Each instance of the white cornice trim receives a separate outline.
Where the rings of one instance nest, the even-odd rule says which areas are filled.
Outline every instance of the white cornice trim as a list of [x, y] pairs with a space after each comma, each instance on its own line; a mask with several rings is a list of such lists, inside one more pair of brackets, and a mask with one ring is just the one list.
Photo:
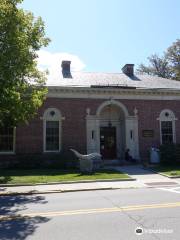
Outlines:
[[119, 89], [103, 88], [99, 88], [71, 87], [54, 87], [50, 86], [52, 87], [48, 87], [48, 92], [47, 97], [52, 98], [70, 98], [101, 99], [107, 99], [107, 97], [111, 97], [115, 99], [119, 99], [148, 100], [180, 100], [180, 90], [178, 90], [172, 89], [174, 90], [166, 89]]

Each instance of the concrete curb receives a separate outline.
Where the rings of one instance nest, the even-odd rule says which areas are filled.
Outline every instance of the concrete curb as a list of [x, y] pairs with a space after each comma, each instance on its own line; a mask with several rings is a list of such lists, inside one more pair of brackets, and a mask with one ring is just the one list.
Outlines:
[[34, 191], [18, 192], [5, 192], [0, 193], [0, 196], [7, 196], [24, 195], [33, 195], [42, 194], [59, 193], [63, 193], [74, 192], [87, 191], [91, 191], [108, 190], [116, 190], [121, 188], [103, 187], [105, 188], [99, 187], [101, 188], [97, 188], [81, 189], [73, 189], [61, 190], [57, 190], [41, 191], [36, 191], [32, 190]]
[[49, 185], [53, 185], [68, 184], [85, 183], [90, 183], [107, 182], [111, 182], [128, 181], [134, 181], [137, 179], [133, 178], [129, 177], [130, 178], [118, 179], [105, 179], [91, 180], [87, 180], [71, 181], [67, 181], [55, 182], [45, 183], [29, 184], [0, 184], [0, 187], [13, 187], [28, 186]]
[[[145, 189], [149, 188], [149, 189], [153, 188], [157, 188], [157, 186], [148, 186], [144, 184], [146, 186], [137, 187], [139, 186], [122, 187], [101, 187], [97, 188], [75, 189], [56, 190], [38, 191], [35, 190], [22, 192], [4, 192], [0, 193], [0, 197], [3, 196], [10, 196], [27, 195], [34, 195], [47, 194], [60, 193], [77, 192], [93, 191], [108, 190], [128, 189], [139, 189], [137, 188]], [[163, 185], [163, 187], [168, 187], [171, 185]], [[158, 187], [160, 187], [159, 185]]]
[[167, 177], [171, 179], [176, 179], [180, 178], [180, 176], [170, 176], [160, 172], [158, 172], [152, 169], [147, 167], [143, 167], [143, 169], [152, 171], [154, 173]]
[[[163, 173], [156, 172], [157, 174], [167, 177], [171, 179], [176, 179], [180, 178], [180, 176], [170, 176]], [[155, 171], [154, 170], [154, 172], [155, 172]]]

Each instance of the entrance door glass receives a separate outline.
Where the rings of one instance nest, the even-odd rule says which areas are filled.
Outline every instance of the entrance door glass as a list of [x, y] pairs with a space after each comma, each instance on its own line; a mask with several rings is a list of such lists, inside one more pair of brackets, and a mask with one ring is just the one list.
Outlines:
[[100, 148], [101, 154], [103, 158], [104, 159], [115, 159], [117, 157], [116, 152], [116, 127], [101, 127], [100, 130]]

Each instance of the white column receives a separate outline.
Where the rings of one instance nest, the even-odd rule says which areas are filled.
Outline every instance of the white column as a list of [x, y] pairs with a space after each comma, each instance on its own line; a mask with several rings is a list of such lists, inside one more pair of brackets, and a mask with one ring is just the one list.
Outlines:
[[96, 121], [96, 117], [92, 115], [87, 115], [86, 118], [86, 129], [87, 145], [87, 154], [95, 152], [97, 152], [97, 137], [98, 133], [97, 132]]
[[129, 116], [125, 119], [126, 137], [126, 149], [129, 149], [130, 151], [131, 156], [136, 159], [139, 159], [139, 147], [138, 130], [138, 117], [136, 116]]
[[96, 142], [95, 143], [95, 148], [97, 153], [100, 153], [100, 120], [96, 118], [95, 123], [96, 134], [95, 135]]

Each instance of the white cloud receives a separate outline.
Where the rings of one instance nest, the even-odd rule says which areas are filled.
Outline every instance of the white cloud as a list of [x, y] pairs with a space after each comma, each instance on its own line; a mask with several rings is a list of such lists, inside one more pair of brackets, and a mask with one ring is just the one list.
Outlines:
[[45, 50], [42, 50], [38, 51], [38, 56], [39, 56], [37, 60], [38, 64], [38, 68], [41, 70], [47, 70], [47, 68], [49, 72], [48, 79], [48, 84], [55, 84], [59, 82], [59, 78], [61, 71], [61, 64], [62, 60], [67, 60], [71, 61], [71, 67], [72, 71], [82, 71], [85, 67], [85, 65], [79, 57], [75, 55], [67, 53], [60, 53], [62, 52], [52, 53], [50, 52]]

